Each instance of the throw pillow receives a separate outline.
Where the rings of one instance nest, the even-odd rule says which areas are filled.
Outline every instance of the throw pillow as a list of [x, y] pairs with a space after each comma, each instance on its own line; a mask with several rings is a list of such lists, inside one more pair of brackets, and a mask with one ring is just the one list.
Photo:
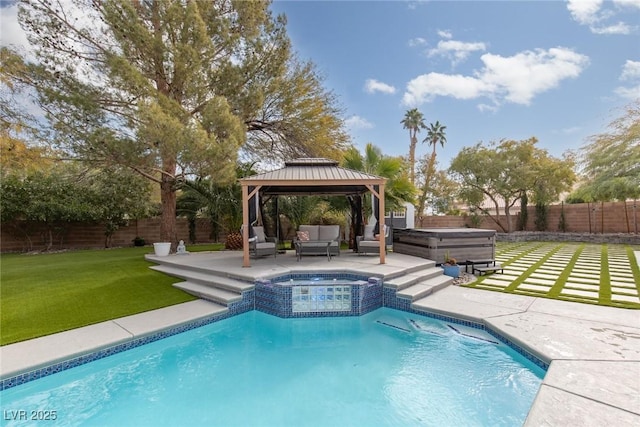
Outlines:
[[364, 240], [374, 240], [374, 231], [375, 225], [366, 225], [364, 229]]
[[298, 230], [297, 235], [298, 240], [303, 241], [309, 241], [309, 232], [307, 231], [299, 231]]

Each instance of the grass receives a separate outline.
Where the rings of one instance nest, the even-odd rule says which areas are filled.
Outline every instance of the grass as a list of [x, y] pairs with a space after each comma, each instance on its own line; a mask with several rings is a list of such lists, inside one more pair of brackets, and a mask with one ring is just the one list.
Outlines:
[[543, 242], [513, 243], [499, 242], [496, 246], [496, 258], [504, 268], [504, 273], [481, 276], [474, 281], [463, 286], [495, 291], [577, 302], [632, 309], [640, 309], [640, 270], [633, 251], [639, 248], [628, 245], [572, 243], [562, 242]]
[[[164, 307], [196, 299], [192, 296], [172, 287], [176, 279], [149, 269], [152, 264], [144, 260], [144, 255], [154, 250], [148, 247], [133, 247], [103, 250], [90, 250], [35, 254], [5, 254], [0, 256], [0, 345], [4, 345]], [[222, 245], [189, 246], [189, 251], [220, 250]]]

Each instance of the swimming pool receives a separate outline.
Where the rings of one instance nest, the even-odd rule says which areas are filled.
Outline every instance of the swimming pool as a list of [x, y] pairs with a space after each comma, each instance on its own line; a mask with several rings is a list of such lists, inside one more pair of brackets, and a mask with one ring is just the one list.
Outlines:
[[522, 424], [541, 383], [544, 371], [486, 332], [387, 308], [382, 308], [359, 317], [306, 318], [282, 319], [255, 310], [6, 390], [1, 393], [3, 409], [2, 425], [29, 425], [37, 422], [10, 419], [12, 415], [56, 414], [46, 425], [154, 425], [325, 426], [499, 425], [510, 426]]

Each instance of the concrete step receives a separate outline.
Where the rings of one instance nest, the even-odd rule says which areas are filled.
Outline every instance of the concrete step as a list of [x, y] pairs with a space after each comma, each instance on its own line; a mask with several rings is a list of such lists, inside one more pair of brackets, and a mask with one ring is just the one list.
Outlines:
[[397, 297], [401, 298], [408, 299], [414, 302], [450, 285], [455, 280], [451, 277], [441, 274], [441, 275], [427, 279], [411, 286], [396, 293]]
[[161, 265], [151, 266], [150, 268], [168, 275], [180, 278], [192, 283], [195, 283], [216, 288], [221, 288], [236, 293], [241, 293], [255, 288], [255, 285], [252, 283], [234, 279], [209, 273], [205, 273], [173, 266]]
[[174, 284], [173, 286], [197, 297], [216, 302], [224, 305], [228, 305], [231, 303], [237, 302], [242, 300], [242, 295], [234, 292], [197, 283], [187, 281]]
[[435, 267], [432, 267], [421, 270], [392, 279], [388, 281], [385, 281], [384, 286], [396, 289], [398, 291], [405, 289], [417, 283], [423, 282], [431, 278], [436, 277], [442, 275], [443, 271], [441, 268]]

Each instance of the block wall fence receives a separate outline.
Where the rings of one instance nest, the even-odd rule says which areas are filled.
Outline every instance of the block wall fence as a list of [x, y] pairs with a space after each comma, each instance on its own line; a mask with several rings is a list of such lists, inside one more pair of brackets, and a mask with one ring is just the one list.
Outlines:
[[[78, 249], [105, 248], [105, 228], [103, 224], [68, 223], [54, 235], [53, 249]], [[160, 218], [150, 218], [135, 221], [131, 221], [129, 225], [120, 227], [112, 236], [108, 247], [119, 247], [132, 246], [134, 237], [138, 236], [144, 239], [147, 245], [160, 241]], [[17, 232], [13, 227], [2, 224], [0, 231], [0, 252], [18, 252], [27, 250], [24, 235]], [[33, 250], [41, 250], [46, 248], [46, 229], [39, 223], [22, 224], [30, 229], [29, 234], [31, 238]], [[211, 224], [205, 219], [197, 219], [196, 224], [196, 243], [211, 243], [216, 241], [211, 237]], [[177, 240], [183, 240], [189, 244], [189, 234], [188, 221], [183, 218], [177, 218]]]
[[[559, 222], [562, 209], [564, 209], [566, 232], [573, 233], [588, 233], [599, 234], [622, 233], [640, 233], [640, 199], [639, 201], [571, 204], [557, 205], [551, 205], [547, 214], [548, 231], [559, 232]], [[420, 228], [455, 227], [468, 227], [472, 226], [469, 216], [427, 216], [418, 223]], [[487, 217], [481, 217], [482, 221], [477, 228], [492, 229], [500, 232], [504, 232], [494, 221]], [[535, 223], [536, 215], [534, 206], [529, 206], [527, 226], [525, 231], [535, 231]], [[519, 215], [512, 215], [512, 224], [515, 229]], [[502, 223], [506, 225], [506, 218], [503, 214], [500, 219]]]
[[[631, 202], [619, 202], [564, 205], [564, 209], [568, 233], [608, 234], [629, 233], [638, 236], [640, 232], [640, 202]], [[67, 223], [60, 227], [54, 239], [54, 249], [74, 249], [105, 248], [104, 226], [100, 224]], [[160, 241], [160, 218], [151, 218], [131, 222], [117, 230], [111, 238], [109, 247], [119, 247], [132, 246], [134, 237], [138, 236], [144, 239], [147, 245]], [[24, 236], [8, 224], [0, 224], [0, 252], [19, 252], [27, 250]], [[449, 227], [468, 227], [472, 225], [468, 216], [427, 216], [415, 225], [420, 228]], [[45, 228], [40, 223], [22, 223], [21, 226], [29, 230], [33, 250], [46, 249]], [[211, 225], [205, 218], [196, 221], [196, 243], [213, 243], [217, 240], [211, 234]], [[548, 213], [548, 231], [557, 233], [562, 205], [552, 205]], [[177, 219], [177, 239], [189, 243], [188, 221], [182, 217]], [[487, 218], [483, 218], [478, 228], [491, 229], [502, 232], [494, 222]], [[535, 208], [531, 205], [528, 209], [528, 224], [527, 231], [534, 231]], [[513, 225], [517, 223], [518, 215], [512, 215]], [[224, 241], [224, 233], [220, 234], [218, 241]]]

